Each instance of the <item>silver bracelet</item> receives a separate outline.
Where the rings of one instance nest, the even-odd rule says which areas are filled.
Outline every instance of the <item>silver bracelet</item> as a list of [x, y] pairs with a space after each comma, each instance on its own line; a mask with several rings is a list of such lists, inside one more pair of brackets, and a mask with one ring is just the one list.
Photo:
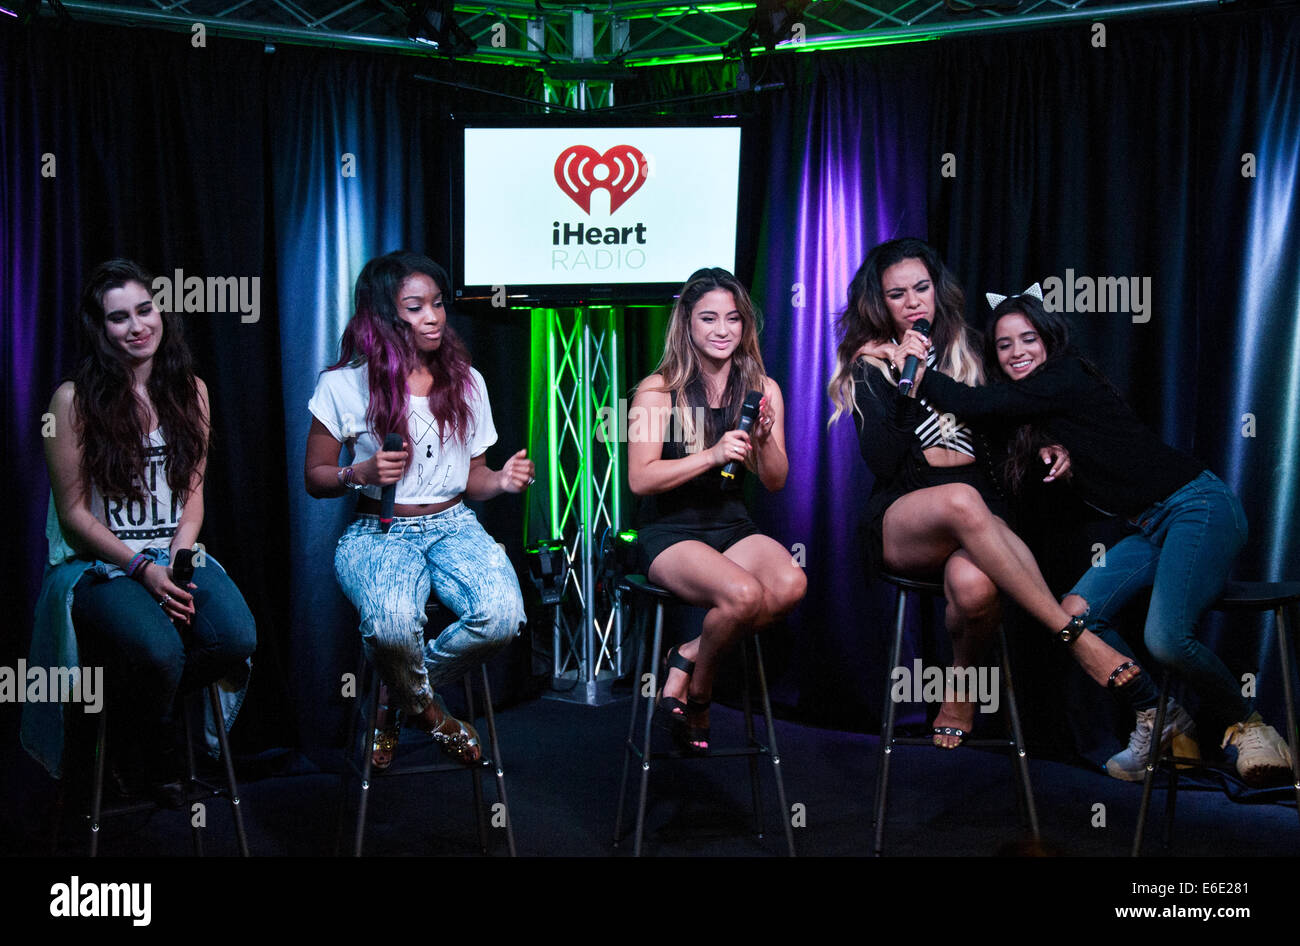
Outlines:
[[338, 469], [337, 476], [340, 484], [353, 491], [360, 491], [364, 489], [364, 485], [354, 482], [354, 469], [351, 465], [347, 467]]

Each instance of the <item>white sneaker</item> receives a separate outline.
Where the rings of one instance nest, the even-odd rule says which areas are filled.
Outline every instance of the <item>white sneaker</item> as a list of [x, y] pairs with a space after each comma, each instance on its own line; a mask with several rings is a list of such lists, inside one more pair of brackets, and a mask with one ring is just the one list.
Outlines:
[[[1145, 779], [1147, 759], [1149, 755], [1157, 708], [1153, 706], [1137, 712], [1136, 727], [1130, 737], [1128, 747], [1115, 755], [1106, 763], [1106, 770], [1111, 776], [1121, 780], [1136, 782]], [[1162, 753], [1172, 746], [1174, 754], [1179, 757], [1200, 761], [1201, 757], [1194, 722], [1184, 709], [1172, 699], [1168, 701], [1160, 747]]]
[[1264, 722], [1257, 711], [1247, 719], [1227, 728], [1221, 747], [1226, 749], [1230, 744], [1236, 748], [1236, 768], [1243, 780], [1249, 785], [1256, 787], [1280, 781], [1290, 781], [1293, 763], [1291, 752], [1287, 744], [1273, 727]]

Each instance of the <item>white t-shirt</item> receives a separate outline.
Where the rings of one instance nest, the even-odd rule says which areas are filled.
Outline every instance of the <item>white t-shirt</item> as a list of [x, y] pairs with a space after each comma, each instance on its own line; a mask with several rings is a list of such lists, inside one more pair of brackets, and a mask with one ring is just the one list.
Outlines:
[[180, 497], [172, 492], [166, 474], [165, 440], [160, 427], [151, 433], [146, 447], [145, 466], [144, 498], [104, 497], [96, 486], [91, 487], [91, 513], [135, 553], [151, 548], [169, 548], [184, 509]]
[[[482, 374], [471, 367], [472, 390], [468, 394], [470, 417], [464, 440], [441, 436], [429, 410], [427, 396], [410, 396], [408, 402], [408, 447], [413, 453], [410, 467], [396, 485], [395, 503], [412, 505], [445, 502], [465, 491], [471, 460], [483, 454], [498, 439]], [[381, 443], [367, 426], [366, 415], [369, 402], [368, 366], [362, 365], [324, 371], [308, 404], [309, 410], [339, 441], [353, 449], [353, 465], [369, 460], [380, 449]], [[365, 495], [378, 500], [381, 496], [381, 486], [371, 485], [363, 489]]]

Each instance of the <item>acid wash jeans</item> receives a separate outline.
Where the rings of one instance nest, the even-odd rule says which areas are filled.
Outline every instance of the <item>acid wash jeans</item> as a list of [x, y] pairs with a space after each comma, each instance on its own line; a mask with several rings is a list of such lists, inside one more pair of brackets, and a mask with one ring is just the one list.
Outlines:
[[[407, 712], [418, 715], [432, 702], [434, 688], [462, 676], [506, 646], [526, 620], [520, 587], [506, 553], [483, 529], [473, 511], [462, 503], [435, 514], [418, 517], [394, 517], [389, 533], [382, 532], [377, 515], [358, 515], [342, 535], [336, 548], [335, 569], [340, 587], [358, 610], [364, 648], [390, 689], [390, 700]], [[425, 607], [431, 593], [459, 618], [426, 644], [424, 640]]]

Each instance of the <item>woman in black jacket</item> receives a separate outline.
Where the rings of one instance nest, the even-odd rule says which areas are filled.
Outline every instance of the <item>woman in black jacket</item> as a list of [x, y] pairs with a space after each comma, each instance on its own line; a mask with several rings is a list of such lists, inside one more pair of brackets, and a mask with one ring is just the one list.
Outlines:
[[[1259, 784], [1291, 771], [1290, 747], [1248, 706], [1238, 681], [1214, 653], [1195, 638], [1199, 616], [1219, 596], [1248, 530], [1240, 500], [1200, 461], [1167, 445], [1143, 424], [1099, 371], [1069, 345], [1068, 328], [1061, 316], [1047, 312], [1039, 299], [1027, 294], [1003, 300], [993, 309], [987, 334], [989, 370], [1008, 382], [975, 389], [921, 367], [917, 385], [922, 397], [974, 420], [1007, 419], [1022, 424], [1008, 467], [1013, 479], [1023, 476], [1029, 444], [1039, 435], [1063, 445], [1071, 453], [1073, 486], [1085, 501], [1103, 512], [1124, 517], [1137, 530], [1107, 551], [1105, 567], [1090, 568], [1062, 602], [1067, 610], [1086, 613], [1086, 625], [1123, 650], [1124, 645], [1109, 623], [1117, 611], [1136, 593], [1149, 587], [1153, 593], [1143, 636], [1154, 659], [1175, 670], [1199, 694], [1203, 715], [1225, 729], [1222, 745], [1235, 747], [1237, 770], [1248, 783]], [[1144, 675], [1126, 692], [1137, 714], [1137, 725], [1128, 748], [1108, 761], [1107, 770], [1118, 779], [1142, 779], [1159, 696], [1153, 681]], [[1173, 705], [1160, 739], [1164, 745], [1183, 735], [1194, 746], [1194, 729], [1185, 711]], [[926, 350], [926, 341], [913, 331], [901, 344], [899, 357]]]

